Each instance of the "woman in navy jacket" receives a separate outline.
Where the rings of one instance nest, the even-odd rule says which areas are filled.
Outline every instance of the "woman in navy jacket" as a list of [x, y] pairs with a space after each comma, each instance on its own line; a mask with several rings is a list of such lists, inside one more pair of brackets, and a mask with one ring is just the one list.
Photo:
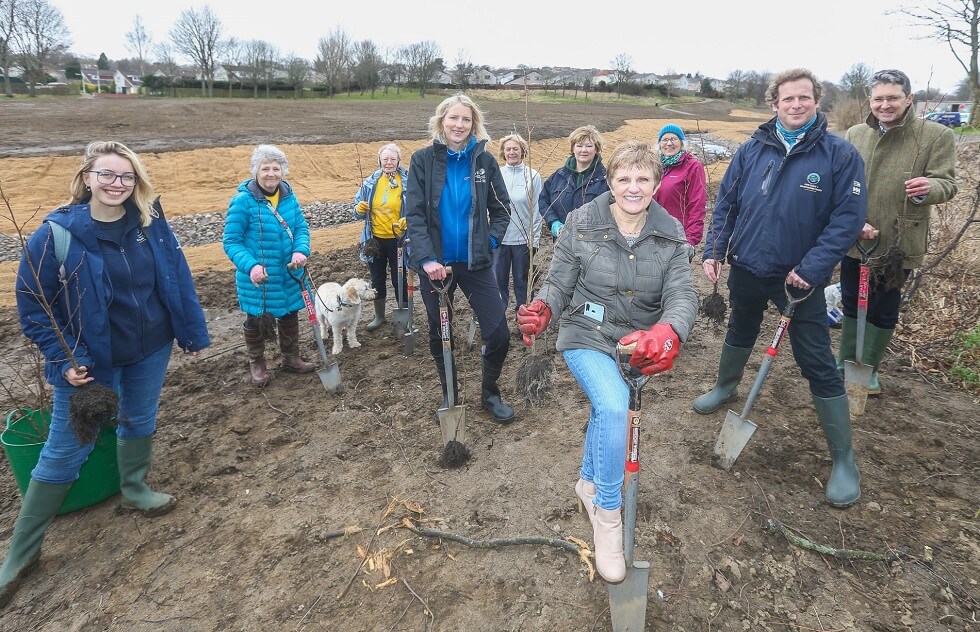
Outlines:
[[[153, 196], [153, 190], [140, 159], [122, 143], [91, 142], [71, 184], [72, 202], [52, 212], [27, 242], [16, 280], [16, 300], [23, 333], [37, 345], [45, 358], [45, 377], [54, 389], [49, 433], [26, 491], [4, 564], [0, 570], [0, 608], [8, 602], [24, 576], [37, 564], [44, 533], [95, 445], [81, 442], [69, 426], [69, 401], [79, 386], [94, 381], [119, 393], [117, 452], [123, 508], [155, 516], [169, 511], [176, 505], [175, 497], [150, 490], [144, 480], [152, 461], [152, 441], [161, 391], [175, 338], [183, 351], [195, 354], [210, 345], [204, 316], [184, 254]], [[55, 230], [66, 239], [68, 248], [59, 256]], [[77, 368], [69, 362], [66, 348], [71, 349]]]
[[589, 125], [576, 128], [569, 136], [570, 155], [565, 164], [551, 175], [544, 183], [539, 199], [539, 212], [543, 214], [544, 223], [556, 239], [569, 213], [591, 201], [601, 194], [609, 190], [606, 177], [606, 170], [601, 158], [602, 136], [594, 126]]
[[[505, 314], [506, 306], [500, 294], [492, 269], [492, 253], [502, 241], [510, 221], [510, 200], [497, 160], [485, 148], [488, 136], [484, 126], [482, 113], [473, 101], [462, 93], [441, 101], [429, 123], [433, 144], [414, 153], [411, 160], [406, 198], [407, 233], [410, 241], [410, 264], [420, 271], [420, 290], [428, 314], [430, 351], [438, 370], [444, 397], [442, 407], [446, 407], [448, 389], [442, 349], [438, 296], [432, 284], [448, 284], [451, 298], [457, 285], [462, 289], [479, 323], [483, 341], [481, 403], [498, 423], [510, 423], [514, 418], [514, 410], [503, 401], [497, 384], [509, 347], [510, 334]], [[454, 382], [453, 393], [457, 395], [458, 387]]]

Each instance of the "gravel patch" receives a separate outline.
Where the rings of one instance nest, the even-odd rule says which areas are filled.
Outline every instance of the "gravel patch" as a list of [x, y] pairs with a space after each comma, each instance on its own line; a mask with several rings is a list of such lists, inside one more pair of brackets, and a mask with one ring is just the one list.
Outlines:
[[[169, 223], [182, 247], [195, 247], [222, 241], [226, 212], [209, 212], [168, 218]], [[350, 202], [317, 202], [303, 206], [303, 211], [311, 230], [349, 223], [358, 220], [353, 217]], [[19, 260], [21, 252], [21, 245], [18, 236], [0, 234], [0, 262]]]

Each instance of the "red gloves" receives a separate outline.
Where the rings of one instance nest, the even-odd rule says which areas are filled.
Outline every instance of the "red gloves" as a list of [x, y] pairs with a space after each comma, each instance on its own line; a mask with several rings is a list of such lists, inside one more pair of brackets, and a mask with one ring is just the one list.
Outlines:
[[673, 329], [668, 323], [656, 323], [649, 330], [632, 332], [620, 339], [619, 343], [624, 346], [635, 342], [636, 346], [630, 358], [630, 365], [639, 369], [643, 375], [651, 375], [672, 369], [674, 359], [679, 355], [680, 341]]
[[531, 336], [538, 336], [545, 330], [550, 322], [552, 315], [551, 309], [547, 303], [539, 299], [535, 299], [528, 305], [524, 305], [520, 306], [517, 312], [517, 320], [525, 345], [531, 346]]

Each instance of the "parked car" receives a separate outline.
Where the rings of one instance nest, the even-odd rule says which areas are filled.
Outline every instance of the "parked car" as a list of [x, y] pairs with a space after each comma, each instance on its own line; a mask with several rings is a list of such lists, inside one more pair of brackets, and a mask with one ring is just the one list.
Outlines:
[[926, 115], [926, 120], [934, 121], [949, 127], [956, 128], [966, 123], [960, 112], [933, 112]]

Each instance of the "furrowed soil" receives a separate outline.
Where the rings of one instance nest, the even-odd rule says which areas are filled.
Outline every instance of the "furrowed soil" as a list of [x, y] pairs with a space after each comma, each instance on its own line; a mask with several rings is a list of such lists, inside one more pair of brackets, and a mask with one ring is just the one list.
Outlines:
[[[389, 325], [368, 334], [366, 308], [358, 335], [363, 346], [339, 354], [342, 390], [328, 395], [316, 376], [280, 372], [264, 390], [249, 385], [232, 270], [218, 243], [186, 248], [208, 318], [213, 346], [194, 359], [175, 352], [162, 397], [150, 485], [179, 497], [177, 510], [156, 519], [120, 512], [118, 497], [56, 519], [47, 531], [40, 564], [0, 616], [0, 631], [238, 631], [266, 630], [393, 631], [611, 630], [608, 588], [575, 553], [543, 544], [474, 548], [446, 538], [422, 537], [405, 527], [414, 524], [480, 541], [529, 537], [591, 541], [591, 530], [574, 497], [589, 403], [554, 349], [553, 331], [544, 340], [555, 383], [532, 406], [517, 395], [514, 378], [530, 354], [515, 335], [501, 384], [520, 415], [512, 425], [499, 426], [479, 407], [480, 356], [464, 344], [469, 308], [460, 295], [456, 300], [457, 346], [471, 460], [460, 470], [440, 466], [441, 440], [432, 416], [441, 400], [420, 300], [413, 314], [420, 338], [415, 354], [406, 358]], [[980, 511], [978, 404], [968, 393], [924, 380], [904, 353], [891, 351], [882, 365], [883, 392], [854, 423], [854, 441], [862, 472], [862, 500], [845, 511], [828, 507], [822, 489], [832, 466], [808, 390], [787, 348], [779, 355], [750, 416], [760, 427], [730, 473], [711, 466], [712, 449], [726, 412], [697, 416], [690, 402], [713, 385], [725, 327], [701, 317], [672, 371], [652, 379], [643, 392], [637, 559], [650, 561], [646, 630], [894, 631], [977, 630], [980, 601]], [[247, 171], [253, 145], [268, 141], [284, 148], [301, 202], [349, 200], [374, 165], [380, 143], [396, 140], [409, 152], [427, 144], [425, 128], [437, 100], [372, 102], [338, 99], [317, 101], [118, 99], [19, 99], [0, 102], [6, 136], [0, 142], [0, 181], [18, 220], [32, 230], [42, 215], [66, 199], [69, 178], [87, 141], [99, 138], [119, 138], [141, 153], [170, 216], [222, 210]], [[739, 143], [768, 115], [713, 102], [664, 109], [595, 101], [558, 105], [483, 100], [492, 137], [532, 128], [532, 166], [549, 175], [568, 155], [564, 138], [573, 127], [592, 122], [603, 132], [609, 149], [628, 137], [649, 140], [669, 120]], [[3, 411], [28, 402], [25, 345], [12, 304], [13, 264], [0, 264]], [[369, 274], [355, 254], [359, 223], [314, 231], [310, 271], [318, 283]], [[8, 543], [21, 502], [7, 460], [0, 460], [0, 542]], [[847, 559], [803, 549], [769, 526], [771, 519], [818, 545], [894, 556], [891, 561]], [[741, 388], [744, 395], [758, 370], [778, 315], [771, 307]], [[304, 326], [303, 353], [320, 364], [311, 330]], [[693, 280], [702, 298], [712, 291], [695, 262]], [[721, 162], [708, 168], [714, 190], [725, 166]], [[546, 269], [550, 252], [543, 247], [535, 261]], [[267, 357], [279, 366], [274, 343]]]

